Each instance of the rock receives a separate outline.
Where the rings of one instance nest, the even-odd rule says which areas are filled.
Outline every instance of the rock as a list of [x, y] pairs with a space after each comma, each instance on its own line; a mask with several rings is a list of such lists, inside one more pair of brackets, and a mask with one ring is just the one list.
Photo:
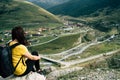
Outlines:
[[47, 79], [52, 80], [57, 80], [58, 77], [63, 76], [67, 74], [71, 73], [75, 71], [82, 70], [84, 68], [80, 67], [72, 67], [74, 68], [70, 67], [72, 68], [68, 68], [52, 71], [54, 72], [49, 73], [46, 77]]
[[40, 74], [36, 72], [30, 72], [30, 73], [24, 76], [20, 77], [16, 77], [14, 76], [13, 78], [13, 76], [8, 79], [9, 78], [2, 79], [4, 78], [0, 78], [0, 80], [46, 80], [46, 77], [45, 76]]

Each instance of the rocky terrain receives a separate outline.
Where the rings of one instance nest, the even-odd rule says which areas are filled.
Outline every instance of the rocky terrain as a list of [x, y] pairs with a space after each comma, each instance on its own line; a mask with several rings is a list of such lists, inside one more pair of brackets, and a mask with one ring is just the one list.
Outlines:
[[[92, 69], [94, 70], [90, 69], [92, 70], [86, 69], [85, 69], [75, 73], [73, 73], [77, 75], [75, 76], [74, 76], [70, 74], [66, 76], [68, 77], [59, 77], [58, 80], [116, 80], [120, 80], [120, 71], [119, 70], [109, 69], [103, 69], [97, 68], [99, 69]], [[68, 78], [69, 76], [69, 79]]]

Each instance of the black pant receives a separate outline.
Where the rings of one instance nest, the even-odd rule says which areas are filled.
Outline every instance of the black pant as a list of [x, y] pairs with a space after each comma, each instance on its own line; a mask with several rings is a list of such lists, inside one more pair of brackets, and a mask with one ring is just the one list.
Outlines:
[[[34, 68], [35, 65], [36, 71], [38, 71], [40, 69], [39, 60], [33, 60], [27, 59], [26, 62], [27, 68], [25, 72], [21, 75], [19, 76], [23, 76], [27, 74], [31, 71], [35, 71]], [[33, 53], [32, 51], [32, 55], [34, 55], [38, 56], [38, 52], [34, 51]]]

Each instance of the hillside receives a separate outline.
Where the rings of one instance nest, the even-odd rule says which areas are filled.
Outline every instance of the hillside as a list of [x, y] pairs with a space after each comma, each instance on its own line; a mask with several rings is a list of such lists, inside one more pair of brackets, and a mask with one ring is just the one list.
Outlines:
[[77, 43], [79, 38], [80, 38], [80, 34], [76, 34], [72, 35], [72, 34], [68, 36], [64, 36], [60, 37], [59, 38], [48, 43], [42, 45], [34, 46], [32, 47], [33, 51], [36, 50], [40, 50], [38, 51], [42, 54], [53, 54], [66, 50], [71, 48], [77, 45], [74, 44]]
[[9, 28], [10, 28], [16, 25], [22, 25], [28, 27], [36, 27], [45, 26], [49, 26], [51, 23], [51, 25], [58, 24], [60, 23], [58, 18], [52, 14], [42, 8], [35, 5], [27, 1], [21, 0], [22, 1], [18, 0], [13, 0], [15, 1], [5, 2], [1, 2], [0, 5], [0, 29]]
[[56, 14], [67, 15], [75, 17], [78, 17], [82, 15], [88, 15], [100, 9], [100, 10], [107, 7], [116, 8], [119, 4], [120, 6], [120, 1], [118, 0], [113, 0], [115, 1], [111, 0], [73, 0], [75, 1], [71, 0], [70, 1], [63, 4], [61, 4], [57, 6], [53, 7], [49, 9], [48, 10], [53, 13]]
[[34, 3], [46, 9], [47, 9], [54, 6], [61, 4], [70, 0], [27, 0]]
[[[120, 13], [120, 6], [118, 9], [114, 9], [106, 8], [101, 11], [97, 11], [97, 12], [91, 14], [90, 17], [83, 18], [86, 20], [87, 23], [88, 21], [88, 25], [93, 25], [93, 27], [99, 30], [104, 31], [106, 32], [107, 30], [107, 32], [112, 30], [115, 29], [120, 32], [119, 30], [120, 30], [119, 26], [120, 27], [119, 21], [120, 23], [120, 17], [119, 19]], [[96, 16], [97, 15], [99, 16]]]
[[115, 1], [111, 0], [83, 0], [85, 1], [79, 0], [70, 0], [69, 2], [53, 7], [47, 10], [49, 11], [53, 13], [53, 14], [65, 16], [64, 15], [75, 17], [78, 19], [76, 20], [80, 20], [77, 22], [83, 22], [87, 24], [87, 25], [91, 25], [92, 27], [101, 31], [107, 32], [110, 31], [115, 28], [119, 31], [118, 28], [120, 26], [119, 21], [120, 23], [120, 17], [119, 19], [120, 13], [120, 1], [118, 0], [113, 0]]

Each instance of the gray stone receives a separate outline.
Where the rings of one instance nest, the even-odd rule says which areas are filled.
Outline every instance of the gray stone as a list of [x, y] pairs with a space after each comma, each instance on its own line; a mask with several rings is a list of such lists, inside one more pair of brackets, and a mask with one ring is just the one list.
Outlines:
[[1, 76], [0, 80], [47, 80], [45, 79], [47, 78], [43, 75], [39, 74], [36, 72], [30, 72], [30, 73], [24, 76], [20, 77], [11, 76], [7, 78], [5, 78], [3, 79]]

